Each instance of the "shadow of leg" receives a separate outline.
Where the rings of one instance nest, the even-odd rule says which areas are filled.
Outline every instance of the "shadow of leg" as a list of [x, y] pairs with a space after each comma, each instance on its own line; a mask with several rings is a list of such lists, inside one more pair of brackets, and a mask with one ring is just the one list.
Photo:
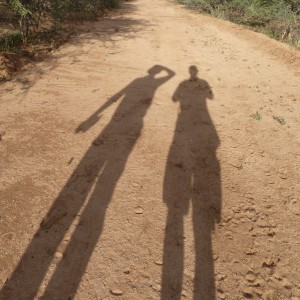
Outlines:
[[78, 288], [81, 279], [84, 274], [90, 258], [95, 248], [102, 231], [105, 217], [105, 214], [116, 184], [123, 171], [126, 161], [117, 161], [111, 162], [106, 165], [95, 187], [95, 189], [90, 199], [81, 216], [80, 221], [64, 253], [64, 258], [59, 264], [48, 285], [44, 295], [41, 299], [59, 299], [63, 294], [66, 299], [74, 296]]
[[4, 286], [0, 293], [0, 299], [9, 300], [20, 299], [34, 299], [39, 289], [39, 287], [52, 261], [60, 243], [69, 229], [77, 214], [83, 205], [96, 177], [104, 162], [101, 158], [96, 162], [92, 159], [95, 155], [95, 147], [91, 147], [72, 175], [55, 201], [52, 207], [42, 223], [40, 228], [37, 232], [24, 253], [16, 269], [10, 278]]
[[193, 212], [193, 227], [195, 242], [195, 251], [196, 257], [195, 266], [194, 289], [194, 300], [215, 300], [216, 298], [213, 255], [212, 242], [212, 234], [219, 219], [221, 196], [220, 173], [220, 167], [213, 151], [209, 151], [200, 155], [201, 161], [202, 161], [204, 157], [207, 163], [204, 167], [198, 167], [195, 171], [194, 189], [195, 193], [192, 198]]
[[163, 260], [162, 281], [161, 300], [171, 299], [180, 299], [181, 297], [183, 274], [184, 253], [183, 232], [183, 215], [179, 209], [173, 208], [169, 208], [166, 227], [165, 233], [164, 248]]
[[211, 221], [208, 217], [209, 212], [203, 208], [202, 208], [194, 204], [193, 209], [193, 222], [195, 241], [195, 251], [196, 257], [195, 266], [194, 289], [194, 300], [215, 300], [215, 287], [214, 274], [213, 255], [212, 250], [211, 231]]

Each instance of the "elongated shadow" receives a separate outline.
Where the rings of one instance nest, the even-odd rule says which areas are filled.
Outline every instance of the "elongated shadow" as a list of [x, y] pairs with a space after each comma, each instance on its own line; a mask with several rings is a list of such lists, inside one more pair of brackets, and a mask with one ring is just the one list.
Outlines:
[[220, 141], [207, 107], [207, 99], [213, 99], [212, 90], [206, 81], [198, 78], [198, 69], [194, 66], [190, 66], [190, 73], [191, 77], [179, 85], [173, 96], [173, 102], [179, 101], [181, 110], [178, 116], [173, 142], [170, 148], [166, 167], [164, 183], [164, 200], [168, 208], [168, 213], [165, 233], [163, 263], [161, 300], [180, 299], [182, 293], [184, 262], [184, 235], [183, 220], [188, 211], [191, 203], [195, 246], [195, 266], [193, 299], [202, 300], [215, 300], [214, 268], [213, 264], [211, 236], [216, 222], [220, 221], [221, 205], [220, 167], [215, 153]]
[[136, 79], [122, 90], [112, 97], [87, 120], [77, 128], [77, 132], [87, 130], [97, 122], [101, 113], [116, 101], [121, 100], [110, 122], [96, 138], [63, 188], [29, 245], [12, 275], [5, 285], [0, 293], [0, 299], [10, 300], [21, 299], [32, 299], [36, 296], [43, 279], [66, 233], [81, 210], [79, 222], [72, 234], [63, 255], [52, 276], [41, 299], [73, 299], [90, 257], [102, 232], [106, 209], [109, 203], [116, 185], [125, 167], [126, 162], [133, 148], [141, 133], [143, 125], [143, 119], [153, 99], [156, 89], [176, 74], [166, 67], [156, 65], [150, 69], [145, 77]]

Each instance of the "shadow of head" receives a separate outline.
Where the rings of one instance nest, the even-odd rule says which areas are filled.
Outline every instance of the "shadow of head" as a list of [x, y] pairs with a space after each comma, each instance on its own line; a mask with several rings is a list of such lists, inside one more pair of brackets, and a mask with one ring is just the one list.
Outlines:
[[197, 66], [193, 65], [192, 64], [189, 68], [190, 78], [192, 80], [196, 80], [198, 77], [198, 70]]

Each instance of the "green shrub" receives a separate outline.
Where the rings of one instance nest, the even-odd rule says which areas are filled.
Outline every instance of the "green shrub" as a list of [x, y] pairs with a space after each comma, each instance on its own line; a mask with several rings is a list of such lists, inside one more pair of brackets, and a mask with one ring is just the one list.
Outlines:
[[234, 22], [254, 27], [258, 30], [263, 32], [275, 38], [298, 44], [300, 35], [300, 0], [177, 0], [178, 2], [186, 5], [191, 8], [196, 9], [202, 12], [210, 14], [217, 17], [227, 19]]
[[109, 1], [108, 2], [108, 6], [111, 8], [119, 8], [120, 4], [118, 0], [111, 0]]
[[14, 33], [7, 35], [2, 36], [0, 39], [0, 51], [11, 51], [16, 52], [19, 50], [17, 50], [20, 44], [21, 46], [22, 40], [22, 35], [18, 32], [14, 32]]
[[40, 27], [44, 23], [48, 23], [69, 19], [93, 19], [102, 11], [107, 7], [113, 8], [118, 6], [118, 0], [5, 0], [5, 5], [8, 6], [18, 20], [19, 28], [23, 38], [23, 41], [27, 41], [28, 37], [33, 33], [38, 31]]

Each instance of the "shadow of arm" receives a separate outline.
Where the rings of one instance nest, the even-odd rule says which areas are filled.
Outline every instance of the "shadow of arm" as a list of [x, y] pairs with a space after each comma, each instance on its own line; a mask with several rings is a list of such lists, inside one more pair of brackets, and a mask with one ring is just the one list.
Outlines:
[[180, 100], [181, 96], [182, 84], [180, 84], [174, 93], [172, 97], [173, 102], [176, 102]]
[[207, 98], [211, 100], [214, 99], [214, 95], [211, 87], [207, 84]]
[[175, 76], [176, 73], [172, 70], [166, 67], [162, 66], [161, 67], [162, 71], [166, 71], [167, 73], [167, 75], [163, 77], [159, 78], [159, 79], [161, 83], [162, 84], [169, 80], [170, 79]]
[[122, 90], [110, 98], [109, 97], [108, 101], [104, 104], [87, 119], [78, 126], [75, 131], [76, 133], [81, 132], [85, 132], [87, 131], [97, 123], [100, 119], [100, 114], [104, 111], [120, 98], [121, 98], [124, 93], [125, 95], [125, 89]]

